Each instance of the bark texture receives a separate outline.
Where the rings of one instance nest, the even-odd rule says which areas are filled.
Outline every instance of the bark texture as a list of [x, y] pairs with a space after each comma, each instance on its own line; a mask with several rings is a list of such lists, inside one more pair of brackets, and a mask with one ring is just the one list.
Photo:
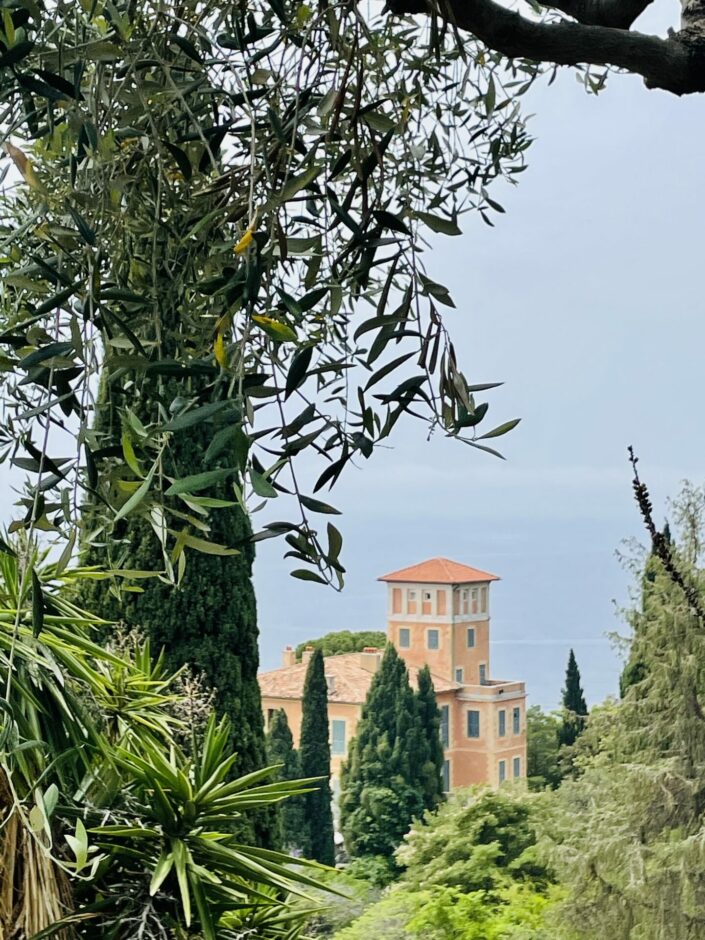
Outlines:
[[475, 36], [490, 48], [511, 58], [521, 58], [561, 65], [574, 66], [583, 64], [614, 67], [642, 76], [648, 87], [662, 89], [677, 95], [705, 92], [705, 0], [682, 0], [681, 29], [664, 38], [635, 31], [631, 26], [652, 0], [541, 0], [543, 7], [570, 17], [557, 20], [538, 20], [510, 10], [494, 0], [388, 0], [388, 9], [397, 14], [424, 13], [438, 17]]

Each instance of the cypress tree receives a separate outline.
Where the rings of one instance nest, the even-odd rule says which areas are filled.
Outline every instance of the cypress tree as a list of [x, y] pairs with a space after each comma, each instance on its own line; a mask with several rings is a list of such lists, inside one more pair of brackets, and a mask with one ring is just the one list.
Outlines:
[[348, 851], [354, 856], [378, 856], [391, 861], [395, 850], [408, 830], [413, 818], [421, 815], [424, 809], [424, 793], [418, 762], [428, 757], [428, 745], [423, 739], [417, 703], [410, 685], [406, 666], [392, 645], [387, 645], [378, 671], [372, 680], [342, 781], [341, 823]]
[[418, 673], [418, 687], [416, 698], [421, 737], [427, 751], [421, 770], [421, 781], [423, 789], [424, 809], [434, 811], [443, 798], [443, 789], [442, 774], [444, 759], [443, 748], [440, 736], [440, 712], [437, 705], [436, 697], [430, 670], [426, 664]]
[[561, 745], [573, 745], [583, 730], [588, 711], [582, 688], [579, 670], [573, 649], [571, 648], [566, 673], [566, 678], [562, 701], [564, 712], [563, 722], [559, 731], [559, 740]]
[[[233, 500], [233, 492], [224, 483], [198, 493], [202, 496], [229, 501], [233, 504], [200, 518], [209, 526], [202, 538], [238, 550], [238, 554], [215, 555], [190, 550], [182, 580], [177, 587], [156, 577], [139, 581], [139, 590], [106, 591], [106, 582], [86, 582], [82, 589], [81, 602], [103, 618], [139, 628], [150, 637], [154, 651], [164, 650], [167, 667], [177, 669], [187, 663], [198, 669], [215, 692], [216, 712], [230, 716], [233, 732], [231, 747], [239, 755], [234, 773], [245, 774], [265, 766], [264, 728], [257, 674], [259, 662], [256, 604], [252, 578], [254, 552], [248, 515]], [[83, 564], [152, 571], [165, 569], [161, 546], [150, 519], [133, 511], [115, 525], [111, 537], [84, 545]], [[217, 459], [205, 463], [205, 453], [218, 428], [214, 424], [201, 423], [176, 436], [164, 457], [164, 473], [177, 479], [206, 470], [238, 465], [231, 448], [226, 448]], [[99, 455], [120, 444], [121, 436], [130, 430], [118, 419], [118, 405], [125, 394], [124, 377], [111, 383], [103, 376], [91, 440]], [[156, 421], [182, 389], [175, 383], [160, 384], [156, 379], [144, 379], [140, 385], [139, 405], [132, 408], [144, 425]], [[269, 844], [269, 830], [275, 815], [269, 809], [249, 818], [242, 836], [265, 845]], [[93, 505], [84, 508], [84, 532], [91, 533]], [[189, 509], [177, 496], [166, 505], [179, 513]]]
[[[283, 765], [279, 773], [279, 780], [296, 780], [302, 777], [300, 758], [293, 746], [293, 738], [285, 711], [280, 708], [273, 713], [266, 737], [267, 763]], [[297, 850], [303, 851], [306, 841], [304, 797], [296, 797], [284, 801], [279, 807], [274, 841], [288, 851]]]
[[307, 670], [303, 694], [301, 734], [299, 751], [302, 777], [322, 777], [315, 790], [305, 795], [306, 856], [327, 865], [333, 865], [335, 860], [334, 833], [332, 810], [332, 796], [330, 784], [330, 752], [327, 693], [323, 653], [316, 649], [311, 656]]

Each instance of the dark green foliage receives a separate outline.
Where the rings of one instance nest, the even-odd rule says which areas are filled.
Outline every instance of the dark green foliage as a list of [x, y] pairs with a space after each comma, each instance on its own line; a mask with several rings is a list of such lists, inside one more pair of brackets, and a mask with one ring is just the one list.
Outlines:
[[416, 701], [422, 738], [427, 747], [427, 754], [421, 769], [421, 779], [423, 788], [424, 809], [434, 811], [443, 798], [442, 772], [444, 760], [443, 748], [440, 737], [440, 713], [438, 708], [430, 670], [428, 666], [424, 666], [418, 673], [418, 690], [416, 696]]
[[388, 645], [378, 671], [372, 681], [342, 779], [341, 822], [346, 844], [351, 855], [390, 858], [414, 819], [423, 813], [426, 799], [432, 799], [433, 786], [425, 787], [423, 769], [430, 762], [429, 743], [422, 728], [417, 699], [410, 685], [406, 666], [392, 645]]
[[565, 686], [563, 692], [562, 701], [564, 712], [563, 721], [559, 731], [559, 741], [561, 745], [572, 746], [584, 728], [586, 718], [588, 711], [581, 685], [580, 673], [574, 653], [571, 648], [566, 673]]
[[383, 631], [355, 631], [344, 630], [331, 632], [319, 638], [300, 643], [296, 648], [296, 658], [300, 661], [304, 648], [320, 649], [324, 656], [328, 656], [351, 652], [360, 652], [367, 647], [384, 648], [387, 640], [386, 635]]
[[[118, 579], [109, 591], [105, 581], [89, 582], [81, 596], [82, 603], [107, 620], [119, 620], [142, 629], [151, 640], [154, 651], [164, 649], [166, 666], [173, 671], [188, 663], [202, 673], [215, 692], [216, 713], [229, 718], [233, 731], [230, 747], [238, 753], [237, 772], [242, 775], [265, 766], [263, 717], [257, 675], [259, 663], [258, 636], [255, 596], [251, 578], [254, 555], [249, 519], [237, 505], [231, 505], [207, 516], [210, 529], [205, 535], [211, 542], [237, 549], [240, 554], [216, 555], [190, 551], [182, 581], [177, 587], [156, 577], [140, 580], [138, 590], [120, 590]], [[139, 514], [131, 514], [114, 525], [114, 540], [96, 541], [84, 549], [83, 563], [156, 572], [164, 569], [164, 559], [158, 539], [150, 522]], [[176, 439], [165, 457], [165, 471], [169, 476], [182, 477], [204, 470], [203, 456], [215, 429], [212, 424], [200, 423]], [[94, 433], [96, 442], [103, 447], [120, 444], [121, 429], [115, 415], [122, 391], [118, 385], [104, 386], [101, 390]], [[145, 423], [156, 416], [158, 406], [174, 394], [172, 386], [163, 390], [154, 379], [142, 382], [139, 416]], [[232, 489], [222, 483], [198, 495], [233, 500]], [[264, 815], [256, 838], [266, 844], [268, 824]], [[94, 507], [91, 503], [84, 514], [87, 532], [91, 531]], [[170, 507], [181, 512], [187, 508], [179, 498], [171, 498]], [[227, 452], [222, 459], [226, 464], [231, 455]]]
[[538, 704], [527, 708], [527, 775], [529, 788], [533, 790], [541, 790], [547, 787], [554, 789], [559, 785], [562, 775], [559, 762], [559, 733], [562, 722], [556, 715], [544, 713]]
[[308, 667], [304, 688], [300, 748], [301, 771], [304, 778], [317, 777], [323, 778], [314, 791], [306, 795], [305, 804], [306, 843], [305, 856], [331, 866], [335, 862], [334, 832], [332, 812], [332, 795], [330, 785], [330, 752], [326, 681], [324, 669], [324, 657], [319, 649], [312, 654]]
[[[278, 774], [280, 780], [296, 780], [302, 777], [300, 758], [293, 746], [293, 738], [284, 709], [278, 709], [273, 714], [266, 737], [266, 751], [267, 763], [271, 765], [279, 764], [283, 765]], [[305, 797], [290, 799], [281, 804], [278, 812], [276, 841], [289, 851], [296, 849], [303, 850], [306, 843], [305, 812]]]

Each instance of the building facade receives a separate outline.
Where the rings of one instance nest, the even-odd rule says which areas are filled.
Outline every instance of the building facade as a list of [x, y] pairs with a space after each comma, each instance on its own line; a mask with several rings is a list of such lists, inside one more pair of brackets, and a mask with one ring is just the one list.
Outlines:
[[[492, 679], [490, 671], [490, 589], [497, 576], [441, 557], [385, 575], [379, 579], [387, 588], [387, 637], [407, 663], [412, 682], [422, 666], [429, 665], [441, 715], [441, 734], [445, 752], [444, 783], [447, 790], [475, 784], [499, 785], [506, 780], [526, 777], [526, 693], [523, 681]], [[335, 784], [357, 725], [363, 703], [382, 654], [378, 649], [367, 649], [362, 652], [325, 657], [325, 670], [328, 683], [332, 772]], [[266, 723], [277, 708], [284, 708], [297, 746], [300, 732], [303, 688], [310, 650], [305, 651], [299, 664], [291, 648], [286, 649], [282, 668], [259, 674]]]

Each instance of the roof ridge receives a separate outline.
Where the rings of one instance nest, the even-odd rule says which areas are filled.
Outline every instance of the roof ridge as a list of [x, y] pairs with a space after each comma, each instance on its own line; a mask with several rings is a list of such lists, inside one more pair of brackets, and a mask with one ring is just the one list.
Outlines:
[[457, 584], [462, 583], [485, 582], [499, 580], [498, 576], [488, 572], [443, 556], [436, 556], [415, 564], [409, 565], [378, 578], [382, 581], [441, 583], [450, 583]]

